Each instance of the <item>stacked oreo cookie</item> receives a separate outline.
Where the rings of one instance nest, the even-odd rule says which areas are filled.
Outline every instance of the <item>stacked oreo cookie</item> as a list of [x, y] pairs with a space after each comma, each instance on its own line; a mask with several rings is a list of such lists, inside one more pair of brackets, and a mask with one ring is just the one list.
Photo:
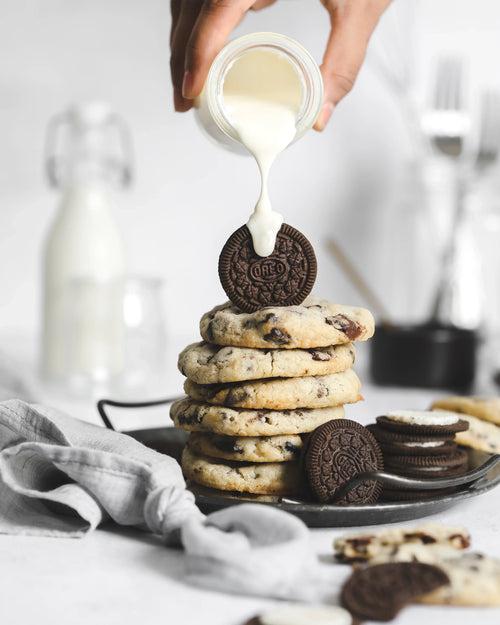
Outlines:
[[[416, 411], [403, 410], [392, 412], [377, 418], [377, 423], [368, 427], [379, 443], [384, 457], [384, 465], [389, 472], [408, 477], [428, 479], [460, 476], [468, 470], [468, 457], [466, 452], [458, 447], [454, 439], [457, 432], [465, 431], [468, 427], [468, 423], [460, 418], [456, 413], [446, 412]], [[437, 494], [435, 490], [423, 491], [386, 490], [383, 494], [385, 499], [413, 499], [428, 496], [433, 497]]]
[[297, 306], [268, 307], [247, 314], [229, 303], [217, 307], [204, 315], [199, 324], [203, 342], [188, 346], [179, 356], [179, 369], [187, 378], [184, 387], [187, 397], [173, 404], [170, 415], [176, 426], [191, 432], [181, 461], [186, 478], [205, 487], [261, 495], [301, 495], [305, 481], [299, 460], [305, 436], [326, 422], [344, 417], [343, 405], [360, 400], [360, 382], [352, 368], [354, 361], [353, 341], [370, 339], [374, 331], [373, 316], [365, 309], [337, 305], [321, 300], [311, 299]]

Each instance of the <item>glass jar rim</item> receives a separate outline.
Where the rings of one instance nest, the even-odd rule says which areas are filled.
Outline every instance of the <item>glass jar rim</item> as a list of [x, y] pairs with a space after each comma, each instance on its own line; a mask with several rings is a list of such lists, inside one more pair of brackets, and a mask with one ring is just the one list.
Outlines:
[[300, 72], [303, 86], [303, 102], [296, 121], [296, 134], [292, 143], [302, 136], [314, 123], [319, 114], [323, 101], [323, 81], [319, 67], [310, 53], [297, 41], [287, 36], [271, 32], [255, 32], [240, 37], [228, 43], [219, 53], [214, 60], [208, 74], [205, 87], [207, 105], [212, 117], [222, 132], [232, 139], [237, 140], [233, 127], [222, 105], [222, 91], [225, 76], [233, 63], [240, 55], [252, 49], [259, 48], [265, 48], [274, 49], [287, 56]]

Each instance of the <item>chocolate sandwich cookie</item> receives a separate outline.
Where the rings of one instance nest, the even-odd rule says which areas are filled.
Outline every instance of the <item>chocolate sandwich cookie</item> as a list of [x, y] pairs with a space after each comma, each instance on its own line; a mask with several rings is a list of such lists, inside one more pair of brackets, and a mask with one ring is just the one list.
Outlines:
[[440, 456], [405, 456], [385, 455], [384, 460], [387, 469], [398, 474], [410, 477], [426, 478], [433, 479], [431, 478], [449, 477], [463, 474], [467, 471], [468, 463], [468, 455], [464, 450], [458, 449], [451, 454]]
[[444, 436], [407, 436], [389, 430], [385, 430], [376, 424], [371, 424], [366, 427], [372, 432], [378, 442], [384, 455], [440, 455], [451, 454], [457, 449], [457, 445], [451, 439]]
[[302, 304], [311, 291], [316, 279], [317, 267], [316, 257], [312, 246], [305, 236], [293, 227], [283, 224], [278, 232], [274, 249], [271, 255], [264, 257], [259, 256], [254, 250], [251, 233], [245, 224], [232, 234], [224, 246], [219, 258], [219, 277], [224, 290], [232, 302], [242, 311], [251, 312], [270, 306], [289, 306]]
[[392, 412], [384, 416], [380, 416], [376, 418], [377, 423], [382, 429], [389, 430], [408, 435], [447, 435], [451, 438], [456, 432], [465, 431], [468, 427], [468, 423], [460, 418], [457, 414], [445, 412], [419, 411], [414, 411], [400, 410], [402, 411]]
[[341, 593], [341, 603], [346, 608], [359, 620], [367, 620], [388, 621], [394, 618], [403, 607], [417, 598], [448, 584], [450, 581], [445, 572], [436, 566], [419, 562], [398, 562], [380, 564], [355, 570], [344, 586]]
[[382, 454], [377, 442], [371, 433], [359, 423], [346, 419], [340, 419], [325, 423], [312, 433], [305, 444], [304, 468], [311, 491], [315, 498], [322, 502], [334, 502], [341, 505], [360, 504], [371, 504], [376, 502], [381, 492], [381, 485], [376, 481], [369, 481], [361, 483], [339, 500], [335, 497], [340, 488], [357, 475], [364, 472], [382, 470], [383, 466]]

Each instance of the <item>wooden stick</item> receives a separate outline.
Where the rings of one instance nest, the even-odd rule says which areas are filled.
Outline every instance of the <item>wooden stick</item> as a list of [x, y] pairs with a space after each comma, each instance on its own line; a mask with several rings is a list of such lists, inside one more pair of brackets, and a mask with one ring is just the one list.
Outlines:
[[337, 242], [332, 238], [327, 241], [327, 247], [329, 251], [335, 259], [343, 272], [349, 281], [355, 288], [365, 301], [373, 310], [381, 322], [389, 323], [390, 317], [384, 305], [372, 289], [351, 262]]

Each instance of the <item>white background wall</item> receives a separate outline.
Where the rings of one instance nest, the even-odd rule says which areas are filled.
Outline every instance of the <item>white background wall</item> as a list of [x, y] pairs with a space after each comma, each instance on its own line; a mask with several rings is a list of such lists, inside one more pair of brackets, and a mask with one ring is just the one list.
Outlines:
[[[0, 323], [3, 328], [35, 328], [39, 319], [41, 243], [56, 207], [57, 195], [48, 190], [42, 171], [42, 149], [47, 119], [70, 102], [82, 98], [108, 99], [128, 121], [133, 131], [137, 169], [134, 189], [120, 198], [116, 216], [127, 244], [131, 271], [164, 277], [170, 332], [192, 333], [202, 312], [223, 299], [216, 272], [217, 255], [228, 234], [245, 221], [256, 199], [258, 181], [254, 165], [248, 158], [236, 157], [210, 144], [197, 128], [191, 114], [181, 115], [173, 113], [168, 62], [169, 0], [0, 0]], [[335, 234], [382, 297], [394, 297], [394, 279], [386, 264], [391, 258], [387, 222], [394, 203], [409, 149], [408, 138], [397, 104], [386, 87], [371, 58], [377, 46], [389, 51], [389, 66], [412, 54], [411, 37], [396, 24], [413, 21], [416, 32], [417, 93], [421, 99], [432, 74], [433, 59], [438, 52], [458, 51], [468, 59], [473, 93], [481, 84], [500, 84], [500, 3], [493, 0], [397, 0], [384, 20], [354, 92], [339, 106], [327, 131], [322, 136], [313, 132], [283, 155], [273, 171], [271, 192], [274, 204], [290, 223], [306, 232], [319, 253], [318, 293], [345, 303], [362, 303], [325, 253], [323, 243], [329, 234]], [[320, 60], [328, 28], [327, 14], [317, 0], [279, 0], [273, 8], [248, 16], [236, 33], [268, 29], [293, 36], [304, 44]]]

